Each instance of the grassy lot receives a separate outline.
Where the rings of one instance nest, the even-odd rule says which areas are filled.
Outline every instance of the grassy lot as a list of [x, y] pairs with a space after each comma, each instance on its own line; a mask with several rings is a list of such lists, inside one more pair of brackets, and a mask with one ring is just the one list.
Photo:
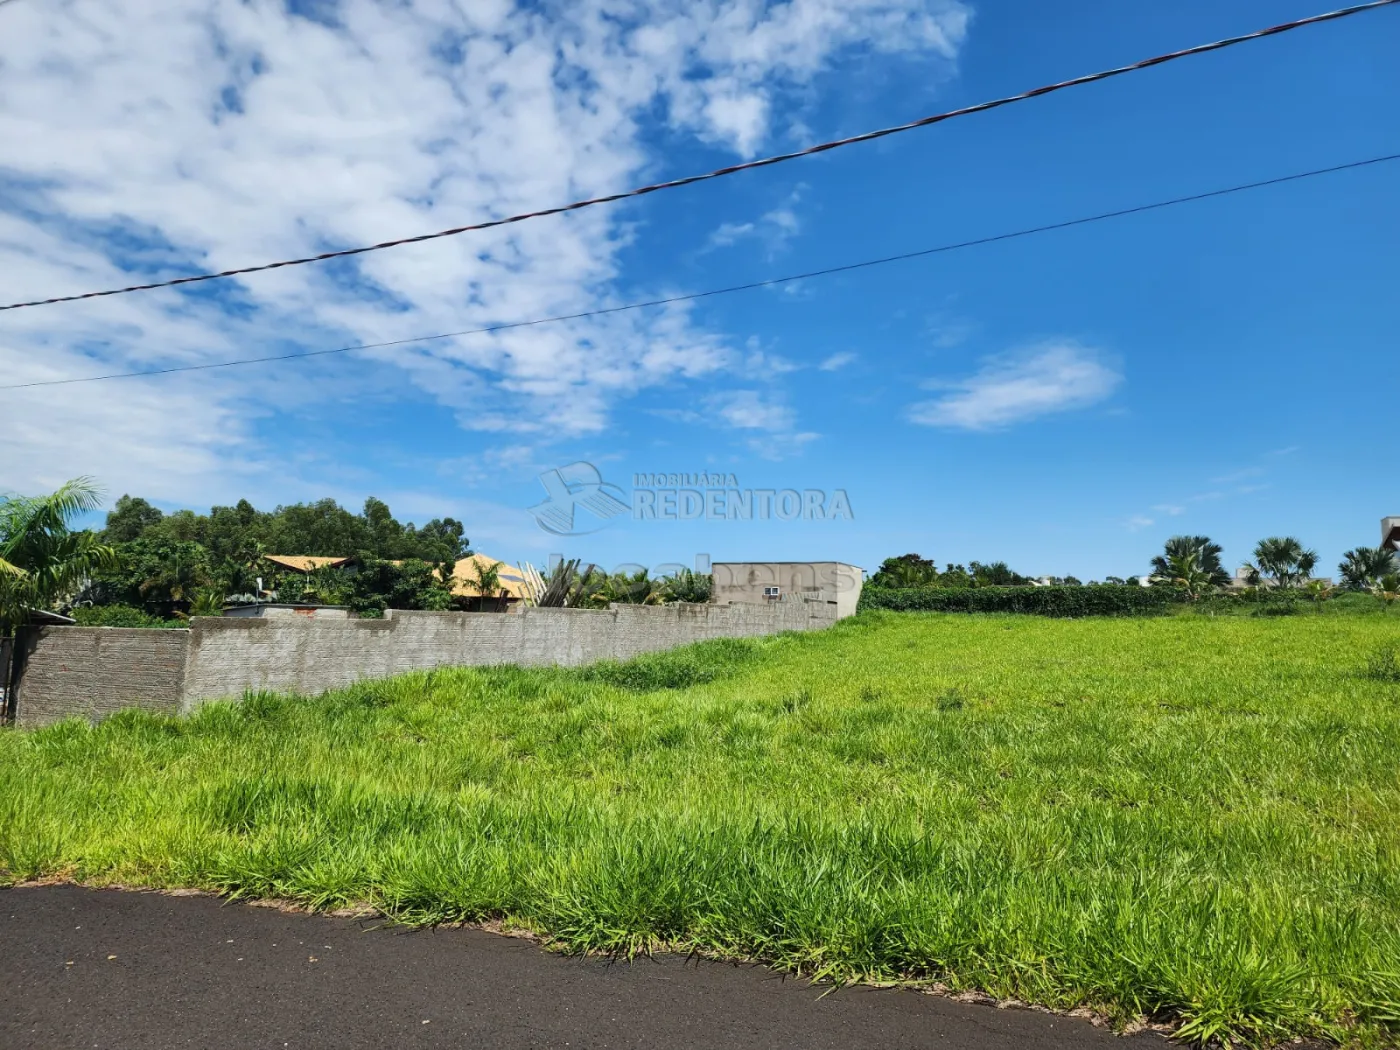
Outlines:
[[497, 669], [430, 672], [302, 700], [260, 694], [180, 721], [130, 713], [103, 722], [0, 733], [0, 868], [15, 880], [62, 873], [88, 881], [201, 886], [241, 895], [292, 898], [320, 908], [365, 900], [415, 922], [505, 917], [580, 948], [635, 951], [662, 944], [748, 958], [838, 978], [927, 980], [1060, 1007], [1094, 1004], [1123, 1019], [1143, 1013], [1183, 1021], [1188, 1039], [1227, 1035], [1265, 1042], [1304, 1032], [1380, 1045], [1400, 1031], [1400, 689], [1377, 654], [1400, 641], [1400, 622], [1382, 616], [1051, 621], [1033, 618], [868, 614], [820, 634], [709, 644], [635, 662], [574, 671]]

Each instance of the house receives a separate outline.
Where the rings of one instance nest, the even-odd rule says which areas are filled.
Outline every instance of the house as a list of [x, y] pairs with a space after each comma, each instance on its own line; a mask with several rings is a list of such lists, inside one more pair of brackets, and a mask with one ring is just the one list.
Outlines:
[[498, 565], [498, 595], [503, 595], [507, 604], [514, 604], [526, 599], [528, 595], [524, 573], [518, 568], [486, 555], [476, 553], [458, 561], [454, 568], [453, 595], [470, 599], [482, 597], [477, 582], [480, 573], [487, 571], [494, 565]]
[[864, 571], [859, 567], [835, 561], [819, 562], [716, 562], [712, 564], [712, 604], [763, 604], [775, 601], [823, 602], [835, 606], [838, 619], [854, 615], [863, 585]]
[[[499, 564], [497, 596], [507, 606], [528, 598], [524, 573], [518, 568], [484, 554], [476, 553], [457, 561], [454, 566], [453, 595], [462, 598], [481, 598], [478, 575]], [[354, 570], [359, 561], [352, 557], [265, 555], [263, 560], [280, 569], [307, 576], [320, 569], [330, 567]], [[308, 603], [257, 605], [270, 611], [257, 613], [252, 605], [239, 607], [240, 611], [226, 613], [226, 615], [260, 616], [297, 614], [310, 615], [312, 609], [326, 610], [328, 616], [333, 607], [315, 606]], [[392, 564], [403, 564], [399, 559]]]
[[263, 560], [279, 568], [306, 575], [324, 567], [342, 567], [354, 563], [356, 559], [349, 557], [302, 556], [273, 555], [264, 555]]

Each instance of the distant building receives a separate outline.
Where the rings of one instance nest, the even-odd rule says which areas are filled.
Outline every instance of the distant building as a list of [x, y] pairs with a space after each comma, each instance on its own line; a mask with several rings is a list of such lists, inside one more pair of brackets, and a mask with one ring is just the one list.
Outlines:
[[481, 598], [480, 589], [477, 583], [478, 573], [498, 564], [498, 597], [502, 593], [507, 604], [520, 602], [528, 597], [524, 574], [521, 569], [485, 555], [478, 553], [458, 561], [454, 568], [454, 579], [453, 594], [460, 597]]
[[283, 569], [306, 575], [324, 567], [343, 567], [354, 563], [356, 559], [349, 557], [302, 556], [275, 555], [264, 555], [263, 560]]
[[1381, 547], [1400, 551], [1400, 516], [1384, 517], [1381, 523]]
[[[496, 597], [505, 605], [516, 603], [528, 597], [523, 571], [518, 568], [483, 554], [477, 553], [457, 561], [454, 566], [453, 596], [467, 598], [481, 598], [477, 574], [499, 564]], [[264, 561], [281, 569], [307, 576], [318, 570], [329, 567], [340, 568], [352, 573], [359, 570], [359, 560], [353, 557], [304, 556], [297, 555], [263, 555]], [[336, 607], [318, 606], [307, 603], [273, 602], [232, 606], [225, 611], [225, 615], [242, 616], [311, 615], [310, 609], [328, 610]], [[402, 564], [402, 560], [394, 560], [392, 564]], [[262, 609], [273, 610], [266, 612], [256, 611]]]
[[832, 561], [828, 562], [788, 562], [736, 563], [716, 562], [711, 565], [713, 588], [711, 602], [715, 604], [763, 604], [776, 601], [820, 602], [835, 606], [838, 619], [854, 615], [863, 585], [865, 571], [856, 566]]
[[[1235, 575], [1227, 586], [1231, 590], [1243, 590], [1250, 587], [1256, 586], [1268, 588], [1276, 586], [1276, 581], [1261, 576], [1256, 583], [1250, 581], [1251, 571], [1248, 567], [1243, 566], [1236, 570]], [[1301, 583], [1305, 586], [1312, 583], [1319, 583], [1326, 587], [1334, 587], [1334, 579], [1330, 577], [1309, 577]]]

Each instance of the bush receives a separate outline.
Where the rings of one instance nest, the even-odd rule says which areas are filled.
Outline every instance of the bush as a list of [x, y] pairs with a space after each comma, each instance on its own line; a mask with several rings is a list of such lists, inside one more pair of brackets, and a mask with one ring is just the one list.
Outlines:
[[162, 619], [129, 605], [107, 605], [103, 606], [80, 607], [73, 609], [70, 614], [79, 626], [171, 629], [189, 627], [188, 622], [180, 619]]
[[922, 611], [956, 613], [1011, 613], [1057, 617], [1157, 615], [1186, 601], [1184, 593], [1172, 588], [1145, 588], [1127, 585], [1100, 585], [1078, 586], [958, 588], [917, 588], [895, 589], [865, 586], [858, 608], [900, 611]]

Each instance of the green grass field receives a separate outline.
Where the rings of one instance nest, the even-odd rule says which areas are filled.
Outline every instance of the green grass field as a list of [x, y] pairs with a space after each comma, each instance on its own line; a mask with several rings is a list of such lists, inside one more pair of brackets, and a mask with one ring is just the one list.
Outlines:
[[573, 671], [500, 669], [428, 672], [303, 700], [261, 694], [180, 720], [127, 713], [104, 722], [0, 733], [0, 868], [13, 880], [59, 875], [100, 883], [206, 887], [236, 895], [290, 898], [321, 909], [365, 901], [412, 922], [505, 918], [577, 948], [632, 952], [660, 946], [754, 959], [833, 979], [921, 980], [1064, 1008], [1094, 1005], [1123, 1020], [1144, 1014], [1181, 1022], [1183, 1038], [1271, 1041], [1306, 1033], [1379, 1046], [1400, 1032], [1400, 689], [1377, 654], [1400, 641], [1400, 621], [1379, 616], [1090, 620], [867, 614], [819, 634], [708, 644], [631, 663]]

